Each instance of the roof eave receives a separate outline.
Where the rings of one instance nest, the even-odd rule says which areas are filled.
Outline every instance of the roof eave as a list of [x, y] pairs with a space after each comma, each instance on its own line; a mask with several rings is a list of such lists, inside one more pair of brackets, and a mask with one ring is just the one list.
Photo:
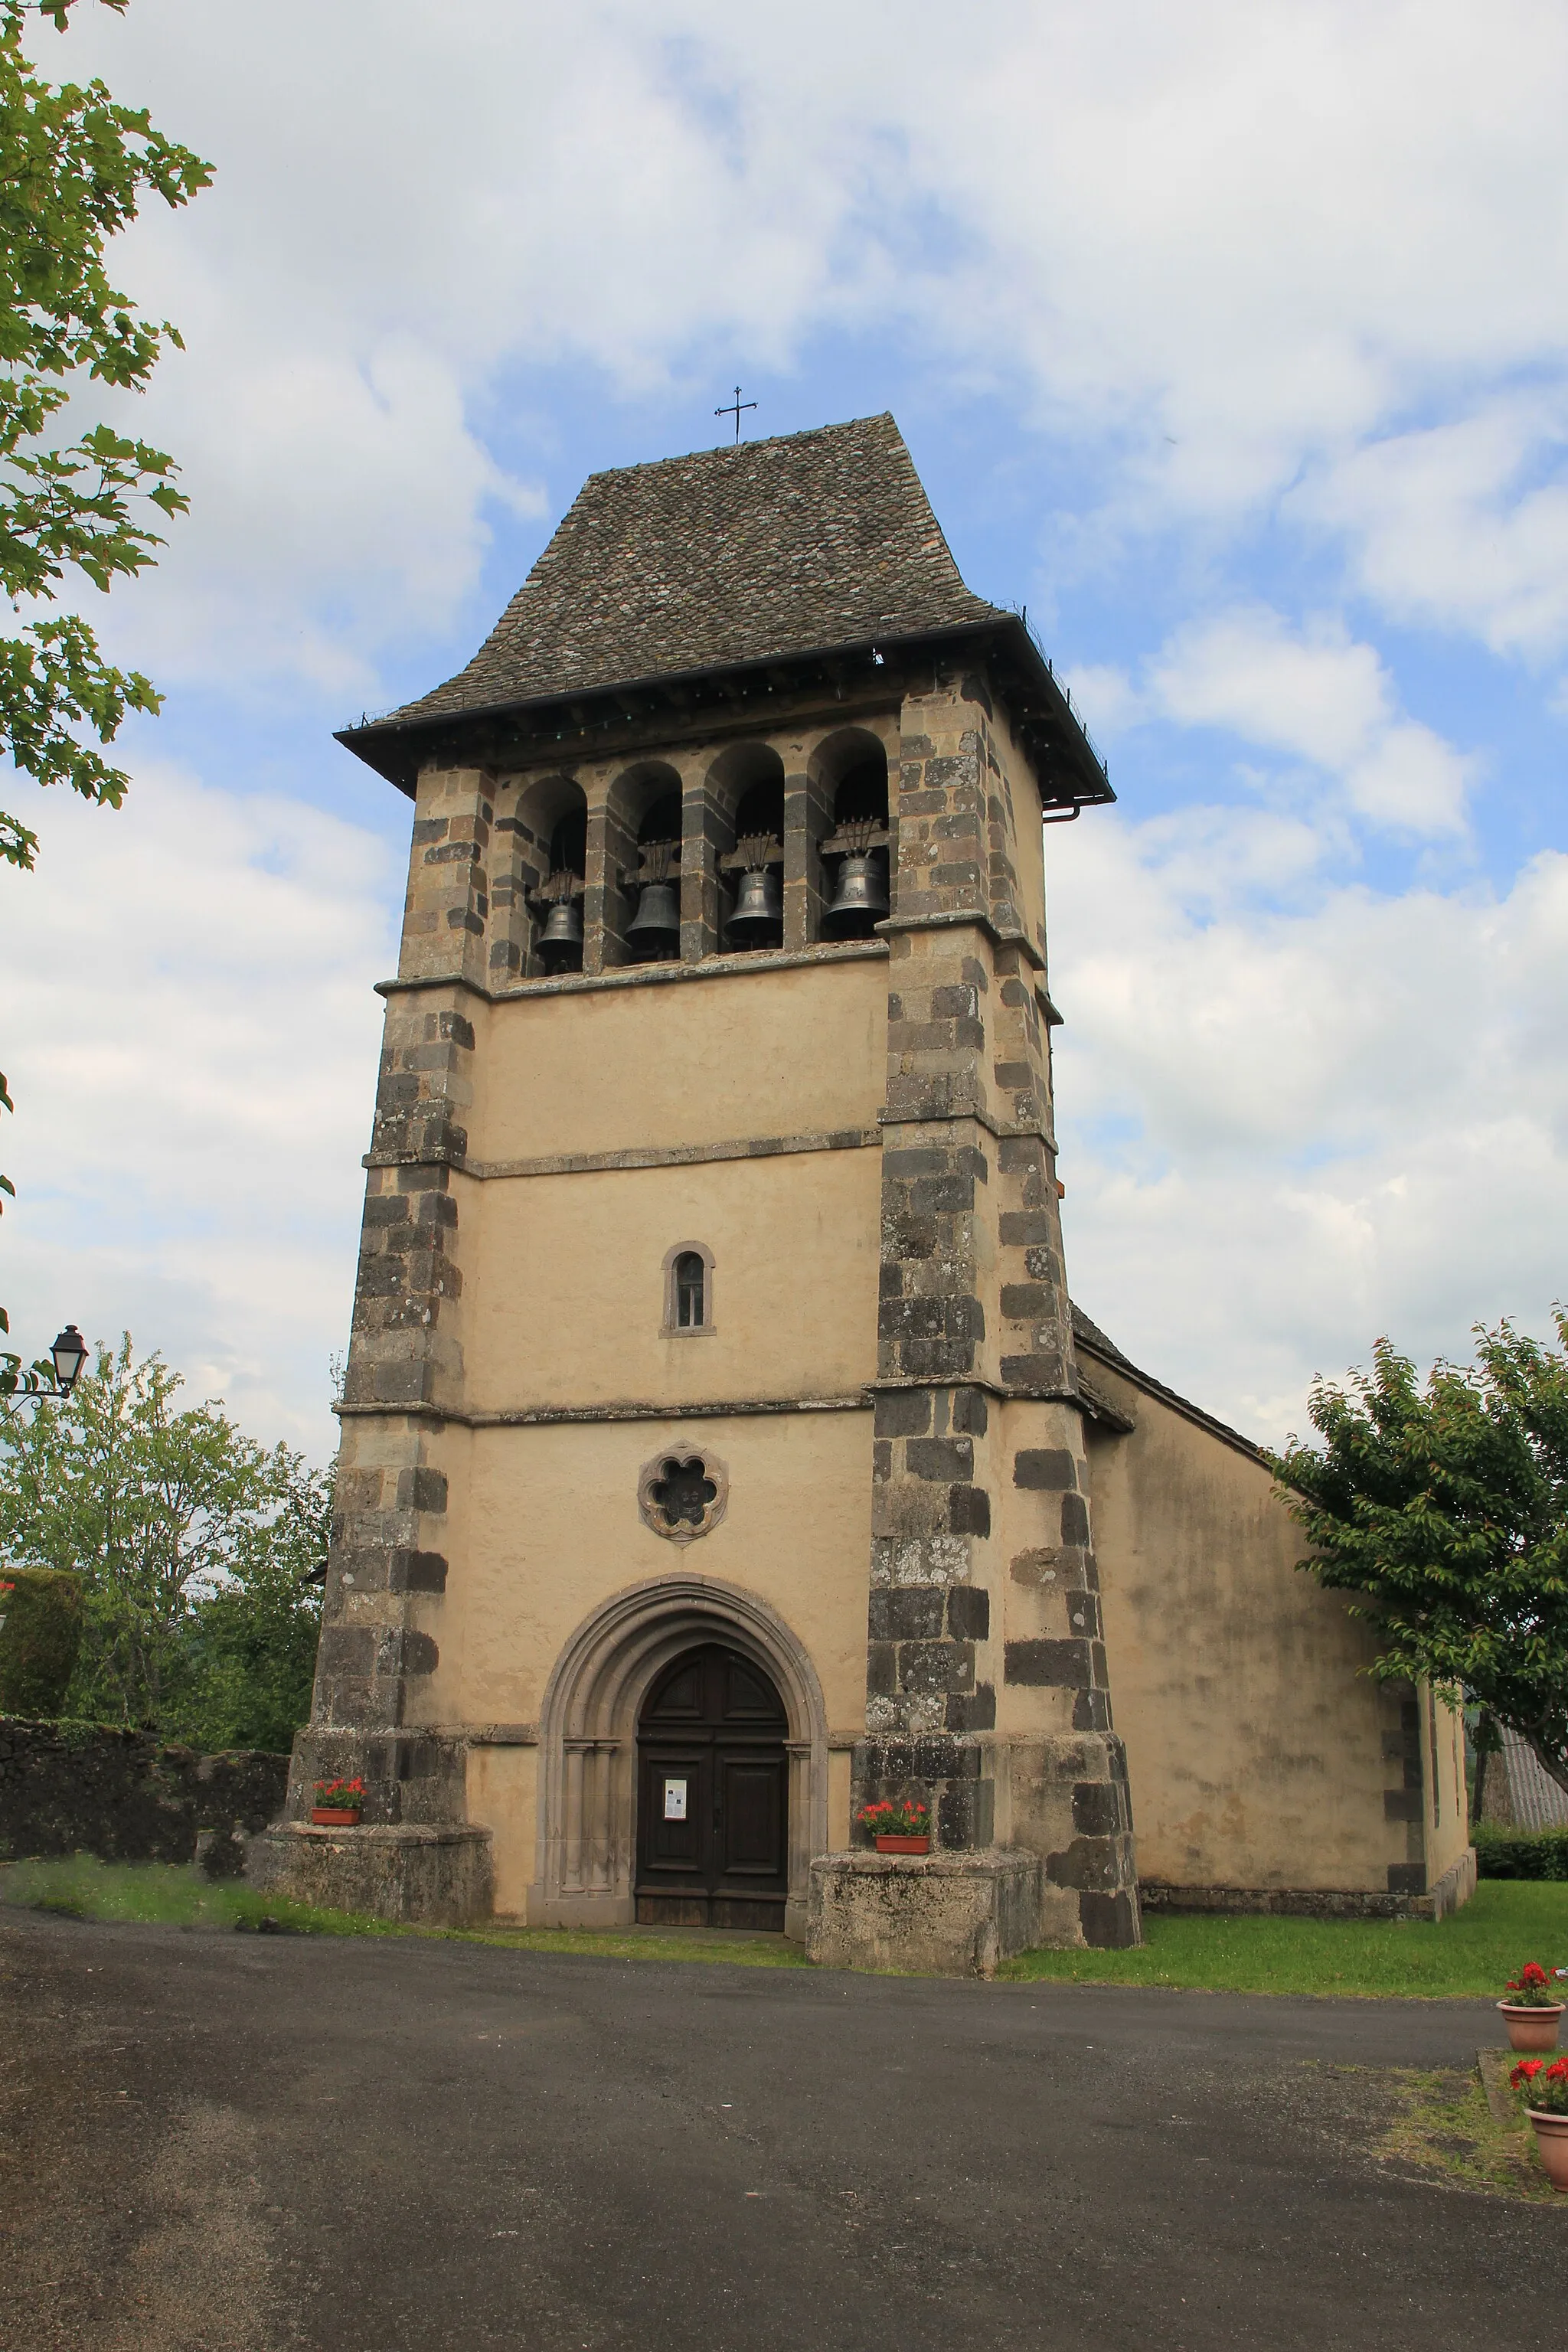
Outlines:
[[725, 677], [759, 674], [789, 665], [852, 660], [883, 651], [914, 652], [921, 648], [993, 637], [1020, 666], [1025, 684], [1043, 706], [1054, 751], [1058, 749], [1069, 777], [1046, 777], [1038, 751], [1027, 744], [1028, 715], [1023, 713], [1026, 746], [1037, 771], [1047, 808], [1071, 812], [1115, 800], [1106, 772], [1045, 657], [1019, 616], [998, 611], [994, 616], [912, 632], [889, 633], [740, 661], [713, 664], [447, 711], [399, 715], [334, 731], [336, 740], [412, 799], [420, 766], [419, 744], [442, 733], [570, 704], [584, 704]]

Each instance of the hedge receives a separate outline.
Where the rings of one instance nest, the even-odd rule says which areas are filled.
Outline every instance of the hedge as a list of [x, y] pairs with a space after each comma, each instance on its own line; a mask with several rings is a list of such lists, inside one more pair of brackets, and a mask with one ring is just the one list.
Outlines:
[[58, 1715], [74, 1669], [82, 1630], [82, 1603], [79, 1580], [69, 1571], [0, 1566], [0, 1713], [46, 1718]]
[[1544, 1881], [1568, 1881], [1568, 1827], [1535, 1832], [1517, 1831], [1480, 1822], [1472, 1832], [1480, 1878]]

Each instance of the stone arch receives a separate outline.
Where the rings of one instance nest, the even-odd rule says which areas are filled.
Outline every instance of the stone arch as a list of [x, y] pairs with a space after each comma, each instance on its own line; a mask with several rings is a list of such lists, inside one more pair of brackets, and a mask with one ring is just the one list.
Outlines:
[[[843, 814], [858, 814], [860, 809], [840, 811], [837, 804], [840, 794], [858, 779], [879, 773], [883, 795], [888, 794], [890, 766], [888, 747], [881, 735], [870, 728], [848, 726], [835, 730], [816, 743], [811, 758], [811, 772], [833, 820]], [[886, 814], [889, 805], [884, 796], [883, 809]]]
[[632, 841], [641, 843], [654, 837], [671, 839], [679, 845], [682, 828], [678, 812], [684, 793], [680, 770], [666, 760], [639, 759], [617, 773], [610, 787], [608, 805]]
[[[784, 760], [775, 744], [757, 737], [726, 744], [708, 764], [699, 788], [697, 808], [687, 833], [694, 876], [700, 857], [701, 951], [731, 953], [781, 943], [781, 936], [752, 936], [749, 929], [731, 934], [729, 928], [741, 879], [739, 869], [724, 867], [742, 835], [752, 840], [765, 834], [779, 844], [779, 856], [770, 860], [774, 888], [781, 891], [786, 862], [786, 776]], [[782, 927], [782, 897], [777, 910]]]
[[[582, 786], [569, 774], [558, 773], [531, 779], [520, 792], [515, 816], [521, 911], [518, 927], [521, 968], [526, 977], [544, 976], [554, 967], [541, 956], [540, 942], [548, 909], [540, 896], [552, 874], [568, 869], [584, 884], [586, 871], [587, 804]], [[583, 890], [573, 893], [581, 918]], [[581, 967], [580, 949], [574, 961]]]
[[[870, 877], [880, 898], [890, 904], [892, 875], [897, 864], [889, 755], [882, 737], [869, 728], [847, 726], [819, 741], [813, 759], [816, 799], [825, 814], [826, 829], [821, 842], [824, 904], [822, 935], [826, 938], [871, 937], [878, 909], [863, 904], [852, 910], [835, 908], [834, 896], [847, 867], [847, 851], [861, 861], [868, 858], [876, 873]], [[858, 868], [864, 887], [868, 875], [863, 862]]]
[[637, 1725], [643, 1702], [656, 1675], [685, 1648], [721, 1640], [763, 1668], [780, 1691], [789, 1721], [789, 1853], [785, 1933], [804, 1938], [810, 1860], [826, 1848], [827, 1831], [827, 1726], [819, 1681], [804, 1645], [780, 1615], [755, 1593], [688, 1570], [643, 1582], [612, 1596], [578, 1626], [556, 1661], [544, 1696], [539, 1730], [538, 1877], [530, 1895], [529, 1920], [539, 1925], [613, 1927], [630, 1923], [635, 1910]]
[[[660, 1336], [710, 1336], [715, 1331], [715, 1255], [706, 1243], [693, 1239], [678, 1242], [666, 1252], [661, 1269], [663, 1307]], [[679, 1261], [689, 1255], [694, 1255], [702, 1263], [702, 1316], [695, 1325], [682, 1324], [677, 1288]]]
[[784, 761], [775, 745], [764, 740], [754, 738], [726, 745], [710, 764], [703, 783], [719, 822], [728, 836], [724, 845], [732, 847], [737, 816], [742, 803], [752, 793], [772, 787], [776, 790], [780, 804], [781, 822], [785, 772]]
[[631, 930], [641, 896], [638, 879], [646, 852], [657, 842], [668, 844], [668, 878], [679, 898], [682, 887], [684, 839], [683, 783], [681, 771], [668, 761], [644, 758], [623, 769], [611, 782], [604, 809], [604, 961], [613, 965], [643, 959]]

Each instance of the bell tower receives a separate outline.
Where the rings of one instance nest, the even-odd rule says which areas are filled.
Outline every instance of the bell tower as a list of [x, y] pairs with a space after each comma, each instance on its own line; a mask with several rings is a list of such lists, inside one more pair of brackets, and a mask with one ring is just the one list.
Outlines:
[[[662, 1917], [780, 1925], [827, 1959], [972, 1967], [1029, 1940], [1131, 1942], [1139, 1934], [1131, 1820], [1092, 1554], [1084, 1424], [1108, 1411], [1079, 1377], [1058, 1217], [1040, 826], [1111, 798], [1106, 777], [1026, 626], [964, 587], [890, 416], [592, 477], [474, 661], [424, 699], [340, 739], [415, 803], [402, 955], [388, 1003], [342, 1420], [339, 1499], [311, 1723], [298, 1740], [288, 1821], [270, 1833], [262, 1869], [321, 1898], [433, 1919], [498, 1914], [576, 1926]], [[879, 1856], [853, 1814], [884, 1794], [930, 1806], [930, 1856]], [[363, 1777], [367, 1803], [354, 1829], [310, 1822], [315, 1779]]]

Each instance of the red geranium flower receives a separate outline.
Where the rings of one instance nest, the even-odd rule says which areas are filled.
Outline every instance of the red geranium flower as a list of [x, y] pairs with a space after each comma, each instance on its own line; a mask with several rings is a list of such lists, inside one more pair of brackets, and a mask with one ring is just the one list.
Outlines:
[[1549, 1972], [1538, 1963], [1531, 1961], [1524, 1965], [1516, 1978], [1508, 1981], [1505, 1992], [1519, 2005], [1529, 2007], [1552, 2006], [1556, 1998]]

